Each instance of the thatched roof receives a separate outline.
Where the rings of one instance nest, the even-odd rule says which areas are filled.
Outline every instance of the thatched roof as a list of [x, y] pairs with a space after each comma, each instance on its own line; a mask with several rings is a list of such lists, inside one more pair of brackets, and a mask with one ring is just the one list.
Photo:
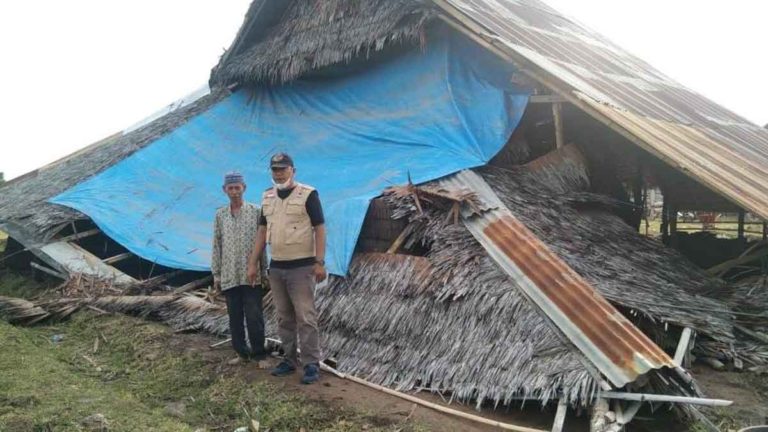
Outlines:
[[510, 210], [560, 257], [610, 301], [642, 315], [651, 320], [689, 327], [718, 339], [731, 339], [733, 335], [728, 309], [725, 304], [710, 297], [726, 286], [722, 281], [708, 275], [676, 251], [640, 234], [610, 210], [611, 203], [603, 196], [591, 194], [578, 187], [566, 193], [549, 188], [546, 182], [530, 181], [531, 174], [523, 168], [517, 173], [491, 167], [479, 171]]
[[13, 235], [20, 235], [29, 239], [44, 240], [51, 235], [63, 224], [88, 217], [79, 212], [63, 206], [47, 203], [47, 200], [109, 167], [125, 158], [181, 125], [197, 114], [205, 110], [228, 94], [227, 90], [218, 90], [184, 107], [171, 112], [129, 133], [118, 133], [53, 163], [5, 183], [0, 189], [0, 225]]
[[[252, 6], [240, 32], [231, 49], [236, 51], [224, 56], [212, 74], [212, 84], [250, 84], [263, 82], [278, 83], [290, 81], [311, 70], [335, 64], [348, 62], [357, 57], [367, 57], [372, 53], [393, 45], [418, 42], [422, 36], [423, 25], [435, 14], [423, 2], [408, 0], [333, 0], [317, 1], [295, 0], [289, 4], [276, 23], [267, 23], [262, 19], [264, 3], [257, 0]], [[244, 45], [241, 41], [255, 38], [250, 32], [244, 30], [255, 26], [254, 21], [270, 29], [254, 29], [265, 33], [262, 37], [238, 51]]]
[[[382, 384], [407, 389], [423, 386], [436, 390], [451, 390], [457, 399], [507, 403], [516, 396], [545, 401], [561, 394], [571, 403], [590, 403], [597, 384], [586, 360], [521, 293], [462, 224], [450, 224], [443, 213], [432, 209], [420, 217], [412, 201], [405, 198], [388, 198], [398, 214], [408, 216], [416, 227], [409, 241], [425, 243], [430, 247], [426, 257], [365, 253], [355, 256], [348, 279], [336, 279], [330, 288], [318, 294], [326, 351], [338, 359], [340, 369]], [[576, 271], [662, 344], [676, 340], [679, 329], [666, 333], [666, 322], [679, 327], [689, 326], [717, 341], [733, 341], [733, 333], [727, 306], [700, 294], [723, 286], [675, 252], [640, 235], [610, 211], [614, 203], [604, 197], [583, 192], [588, 185], [585, 173], [578, 163], [561, 164], [559, 171], [544, 158], [531, 165], [512, 171], [489, 167], [478, 170], [510, 210]]]

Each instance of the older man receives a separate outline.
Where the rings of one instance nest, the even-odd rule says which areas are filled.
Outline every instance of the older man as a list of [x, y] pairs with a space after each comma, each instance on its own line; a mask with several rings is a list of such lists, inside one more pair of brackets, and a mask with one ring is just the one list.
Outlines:
[[321, 359], [317, 313], [314, 300], [315, 283], [323, 281], [327, 277], [324, 260], [325, 254], [325, 230], [323, 213], [318, 193], [313, 187], [294, 181], [296, 172], [292, 158], [283, 152], [271, 157], [270, 166], [274, 186], [263, 192], [262, 212], [255, 244], [249, 263], [248, 276], [252, 283], [256, 283], [258, 272], [258, 263], [265, 244], [269, 244], [271, 257], [269, 268], [269, 281], [278, 316], [278, 333], [282, 342], [286, 358], [271, 372], [276, 376], [283, 376], [293, 373], [298, 365], [297, 338], [301, 348], [301, 359], [304, 366], [303, 384], [310, 384], [319, 380], [319, 363]]
[[[248, 279], [248, 260], [254, 245], [260, 215], [258, 206], [244, 201], [243, 197], [246, 187], [242, 174], [235, 172], [225, 174], [223, 190], [229, 199], [229, 204], [218, 209], [215, 216], [212, 261], [211, 265], [214, 281], [214, 288], [224, 294], [227, 306], [232, 345], [238, 356], [229, 363], [234, 364], [251, 359], [259, 361], [266, 359], [264, 324], [262, 306], [263, 292], [260, 282], [260, 261], [254, 263], [254, 269], [257, 275], [252, 284]], [[250, 349], [246, 343], [245, 330], [247, 328]]]

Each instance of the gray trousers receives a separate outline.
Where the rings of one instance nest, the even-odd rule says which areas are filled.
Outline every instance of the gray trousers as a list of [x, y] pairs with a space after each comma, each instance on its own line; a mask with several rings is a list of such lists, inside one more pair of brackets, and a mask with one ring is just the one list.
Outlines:
[[292, 269], [282, 269], [270, 268], [269, 273], [269, 278], [272, 295], [277, 310], [278, 324], [278, 334], [282, 342], [282, 346], [285, 353], [285, 359], [295, 366], [299, 364], [297, 353], [297, 332], [301, 353], [301, 360], [304, 365], [311, 363], [320, 363], [321, 357], [318, 324], [318, 315], [315, 307], [314, 296], [315, 280], [311, 265]]

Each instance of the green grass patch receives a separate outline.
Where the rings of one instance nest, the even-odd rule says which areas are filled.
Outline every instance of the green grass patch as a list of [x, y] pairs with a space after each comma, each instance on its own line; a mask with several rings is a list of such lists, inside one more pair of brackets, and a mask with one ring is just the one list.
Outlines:
[[[218, 362], [205, 359], [202, 351], [179, 346], [180, 337], [164, 326], [128, 316], [100, 316], [82, 311], [70, 321], [56, 325], [24, 328], [0, 322], [0, 418], [0, 431], [85, 430], [81, 423], [84, 418], [99, 413], [109, 421], [109, 431], [161, 431], [230, 430], [247, 425], [250, 417], [259, 421], [263, 429], [274, 431], [355, 431], [365, 429], [373, 431], [389, 431], [398, 429], [397, 425], [377, 424], [375, 416], [331, 407], [316, 401], [309, 402], [299, 395], [290, 394], [265, 382], [248, 384], [235, 372], [215, 373]], [[169, 404], [184, 407], [180, 411], [168, 408]], [[62, 335], [62, 341], [53, 342], [53, 335]], [[414, 430], [414, 425], [403, 430]]]
[[47, 287], [31, 278], [8, 271], [0, 269], [0, 296], [16, 297], [29, 299], [38, 295]]

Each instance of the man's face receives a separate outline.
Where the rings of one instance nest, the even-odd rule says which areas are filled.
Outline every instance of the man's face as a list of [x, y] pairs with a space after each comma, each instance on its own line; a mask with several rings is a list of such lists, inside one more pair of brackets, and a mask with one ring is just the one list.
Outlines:
[[292, 178], [294, 171], [294, 167], [271, 167], [272, 178], [275, 183], [281, 184], [287, 182]]
[[245, 190], [246, 186], [244, 183], [231, 183], [223, 186], [224, 191], [231, 200], [235, 200], [242, 199], [243, 194]]

